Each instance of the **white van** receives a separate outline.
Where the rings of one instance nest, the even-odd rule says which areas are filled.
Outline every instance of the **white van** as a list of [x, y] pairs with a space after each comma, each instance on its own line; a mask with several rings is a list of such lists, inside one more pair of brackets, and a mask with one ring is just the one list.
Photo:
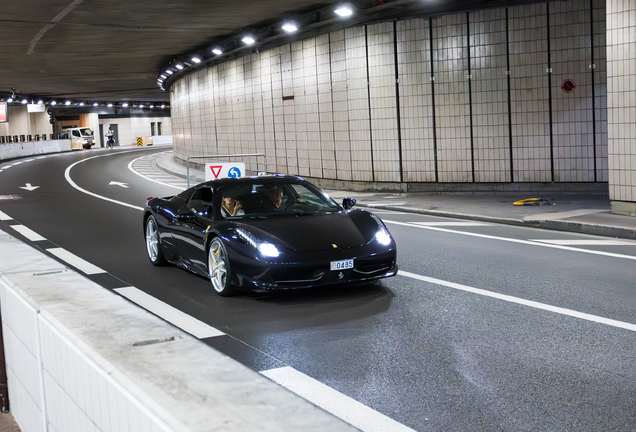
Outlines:
[[68, 128], [59, 130], [55, 132], [57, 139], [72, 139], [72, 148], [75, 149], [90, 149], [95, 143], [94, 135], [91, 129], [86, 127], [81, 127], [77, 128]]

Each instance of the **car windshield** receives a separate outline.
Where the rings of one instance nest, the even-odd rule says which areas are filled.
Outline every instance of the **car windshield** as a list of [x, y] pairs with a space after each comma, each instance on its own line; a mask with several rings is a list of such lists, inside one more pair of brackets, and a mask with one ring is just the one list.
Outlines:
[[225, 186], [217, 189], [221, 196], [221, 213], [224, 218], [263, 217], [291, 214], [299, 215], [310, 214], [318, 214], [339, 211], [340, 207], [334, 200], [325, 193], [311, 184], [300, 182], [255, 179], [251, 182]]
[[91, 129], [87, 128], [83, 129], [80, 129], [81, 135], [85, 137], [88, 137], [93, 135]]

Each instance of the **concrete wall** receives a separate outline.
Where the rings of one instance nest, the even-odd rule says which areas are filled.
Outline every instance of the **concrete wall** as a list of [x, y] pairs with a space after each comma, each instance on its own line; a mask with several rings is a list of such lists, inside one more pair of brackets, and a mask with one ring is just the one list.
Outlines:
[[77, 432], [242, 431], [282, 432], [289, 431], [352, 431], [357, 430], [169, 324], [12, 237], [0, 230], [0, 289], [2, 320], [11, 410], [22, 432]]
[[[414, 18], [350, 28], [265, 50], [204, 69], [177, 80], [170, 89], [176, 158], [208, 154], [266, 153], [273, 171], [317, 178], [370, 182], [438, 182], [442, 183], [533, 182], [608, 182], [607, 142], [605, 44], [605, 1], [573, 0], [440, 16], [429, 19]], [[574, 92], [566, 93], [561, 89], [565, 79], [575, 82]]]
[[610, 199], [614, 200], [612, 207], [614, 212], [626, 214], [636, 215], [636, 0], [609, 0], [607, 4], [607, 47], [608, 93], [607, 106], [609, 145], [609, 162], [610, 174], [609, 183]]
[[70, 151], [72, 150], [72, 145], [71, 140], [48, 140], [46, 141], [38, 141], [19, 143], [10, 143], [0, 144], [0, 160], [43, 154]]

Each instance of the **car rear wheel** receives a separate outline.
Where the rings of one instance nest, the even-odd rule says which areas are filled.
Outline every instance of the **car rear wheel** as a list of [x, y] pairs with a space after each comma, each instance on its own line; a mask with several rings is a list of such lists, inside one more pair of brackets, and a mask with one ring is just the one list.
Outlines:
[[158, 225], [154, 216], [150, 216], [147, 220], [145, 229], [146, 237], [146, 247], [149, 259], [153, 265], [158, 266], [164, 265], [166, 262], [165, 258], [161, 249], [160, 239], [158, 229]]
[[208, 257], [208, 267], [210, 280], [216, 292], [222, 296], [227, 296], [234, 293], [230, 284], [230, 275], [231, 277], [228, 255], [225, 247], [219, 237], [212, 240], [209, 248]]

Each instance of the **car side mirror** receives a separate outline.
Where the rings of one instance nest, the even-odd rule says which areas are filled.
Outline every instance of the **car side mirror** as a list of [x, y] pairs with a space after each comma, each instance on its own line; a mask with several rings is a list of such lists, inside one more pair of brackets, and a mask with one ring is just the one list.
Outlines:
[[356, 205], [356, 200], [352, 198], [344, 198], [343, 201], [342, 205], [345, 210], [349, 210], [354, 207], [355, 203]]

